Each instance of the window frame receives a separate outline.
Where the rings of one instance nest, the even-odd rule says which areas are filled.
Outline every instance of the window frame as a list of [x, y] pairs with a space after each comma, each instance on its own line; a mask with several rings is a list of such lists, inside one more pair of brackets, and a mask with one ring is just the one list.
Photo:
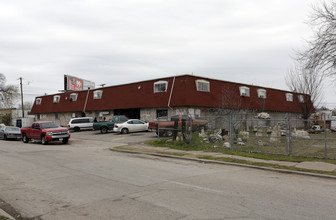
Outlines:
[[93, 92], [93, 99], [102, 99], [103, 91], [101, 90], [97, 90]]
[[240, 86], [239, 89], [240, 92], [240, 96], [245, 97], [250, 97], [250, 88], [246, 86]]
[[262, 99], [266, 99], [267, 97], [267, 90], [265, 89], [260, 88], [258, 89], [257, 90], [258, 98]]
[[286, 101], [289, 102], [293, 102], [293, 94], [291, 93], [286, 93]]
[[59, 95], [54, 95], [53, 97], [53, 101], [54, 105], [55, 103], [59, 103], [61, 98], [61, 96]]
[[42, 101], [42, 98], [36, 98], [35, 103], [37, 105], [41, 105]]
[[[154, 93], [156, 93], [167, 92], [168, 88], [168, 81], [164, 81], [163, 80], [155, 82], [154, 83]], [[165, 90], [164, 91], [160, 90], [156, 90], [156, 86], [159, 85], [163, 85], [164, 83], [165, 87]]]
[[[71, 93], [70, 96], [70, 101], [74, 102], [77, 101], [78, 95], [77, 93]], [[74, 97], [76, 98], [73, 98]]]
[[41, 129], [41, 127], [39, 123], [35, 123], [34, 129], [39, 130]]
[[145, 123], [138, 119], [134, 119], [136, 120], [133, 120], [133, 124], [142, 124], [140, 125], [144, 124], [145, 124]]
[[[168, 117], [168, 109], [157, 109], [156, 112], [156, 118], [164, 117]], [[162, 114], [163, 113], [165, 114]]]
[[299, 103], [305, 103], [305, 100], [304, 95], [300, 94], [299, 93], [298, 98]]
[[[196, 89], [197, 91], [206, 92], [210, 92], [210, 81], [205, 80], [201, 79], [196, 79], [198, 80], [195, 80], [196, 85]], [[205, 90], [203, 85], [206, 85], [206, 89]], [[200, 86], [201, 85], [203, 86]]]

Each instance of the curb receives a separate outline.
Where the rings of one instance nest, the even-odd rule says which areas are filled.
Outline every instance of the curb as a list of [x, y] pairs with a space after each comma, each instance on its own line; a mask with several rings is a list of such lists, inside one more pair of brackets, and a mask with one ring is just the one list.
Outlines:
[[300, 171], [296, 171], [283, 169], [267, 167], [257, 166], [253, 165], [243, 164], [228, 162], [211, 160], [194, 158], [190, 158], [171, 155], [157, 153], [145, 152], [141, 152], [129, 150], [122, 150], [120, 149], [108, 148], [112, 151], [123, 153], [134, 154], [147, 155], [160, 157], [176, 159], [192, 161], [202, 163], [212, 164], [229, 165], [243, 167], [257, 169], [271, 171], [282, 173], [290, 174], [294, 174], [308, 176], [323, 178], [336, 180], [336, 176], [334, 176], [323, 174], [318, 174]]
[[14, 220], [14, 218], [2, 209], [0, 207], [0, 216], [3, 216], [9, 219]]

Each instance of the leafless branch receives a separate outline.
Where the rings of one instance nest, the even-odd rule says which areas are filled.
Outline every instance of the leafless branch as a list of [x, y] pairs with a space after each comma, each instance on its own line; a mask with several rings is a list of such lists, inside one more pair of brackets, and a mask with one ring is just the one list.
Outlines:
[[12, 108], [15, 102], [18, 97], [18, 87], [13, 85], [6, 85], [6, 78], [4, 74], [0, 73], [0, 107], [5, 108]]
[[323, 2], [321, 6], [314, 7], [314, 11], [311, 16], [310, 23], [314, 32], [314, 36], [312, 40], [308, 41], [308, 45], [307, 49], [299, 53], [299, 60], [303, 63], [305, 63], [307, 69], [313, 69], [316, 71], [321, 72], [329, 76], [336, 76], [336, 1], [332, 0], [331, 2]]
[[295, 66], [291, 69], [288, 72], [285, 79], [286, 83], [290, 90], [299, 93], [306, 94], [310, 96], [310, 100], [305, 100], [305, 102], [301, 104], [302, 110], [303, 118], [308, 118], [310, 114], [312, 108], [317, 108], [322, 101], [323, 97], [323, 91], [325, 76], [322, 72], [319, 72], [315, 69], [307, 69], [307, 65], [297, 62]]

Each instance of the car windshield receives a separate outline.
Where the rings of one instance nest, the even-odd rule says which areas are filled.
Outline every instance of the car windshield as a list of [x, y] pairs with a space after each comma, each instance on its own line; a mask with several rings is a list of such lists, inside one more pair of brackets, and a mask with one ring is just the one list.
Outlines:
[[41, 128], [43, 129], [52, 128], [56, 128], [61, 127], [56, 123], [51, 122], [49, 123], [41, 123]]
[[20, 128], [16, 127], [6, 127], [6, 129], [4, 130], [9, 131], [20, 131]]

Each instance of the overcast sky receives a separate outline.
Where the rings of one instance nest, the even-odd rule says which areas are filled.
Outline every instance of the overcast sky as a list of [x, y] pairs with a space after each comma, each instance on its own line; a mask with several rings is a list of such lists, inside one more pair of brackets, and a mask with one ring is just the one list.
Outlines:
[[[19, 76], [24, 78], [24, 98], [27, 102], [39, 95], [56, 93], [64, 88], [63, 77], [65, 73], [109, 86], [182, 74], [190, 74], [224, 80], [288, 90], [283, 77], [292, 65], [296, 50], [302, 49], [313, 34], [307, 22], [313, 6], [320, 0], [115, 0], [0, 0], [0, 72], [7, 76], [7, 84], [19, 84]], [[332, 108], [336, 107], [335, 89], [329, 88], [325, 95], [325, 104]]]

